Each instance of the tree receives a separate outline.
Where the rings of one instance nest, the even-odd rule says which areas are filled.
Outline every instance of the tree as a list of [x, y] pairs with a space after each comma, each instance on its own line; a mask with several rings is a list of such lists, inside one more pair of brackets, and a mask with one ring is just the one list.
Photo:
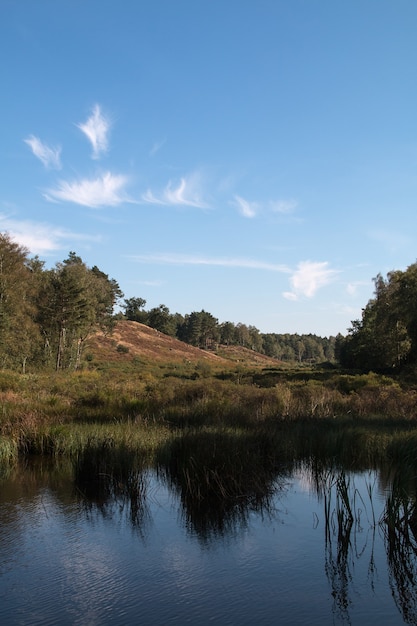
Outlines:
[[140, 297], [133, 297], [125, 300], [122, 306], [124, 310], [124, 314], [127, 320], [134, 321], [142, 323], [147, 323], [148, 314], [143, 310], [146, 305], [146, 300]]
[[122, 293], [118, 284], [95, 266], [91, 269], [72, 251], [66, 260], [45, 273], [39, 296], [38, 311], [38, 320], [44, 339], [45, 353], [47, 360], [54, 359], [56, 370], [67, 368], [77, 369], [80, 364], [82, 347], [92, 331], [99, 328], [108, 332], [112, 326], [114, 305]]
[[365, 370], [384, 370], [398, 368], [406, 363], [415, 364], [417, 359], [417, 265], [413, 264], [404, 272], [398, 271], [390, 272], [385, 280], [380, 274], [374, 279], [375, 288], [374, 297], [370, 300], [362, 311], [362, 319], [353, 321], [347, 338], [340, 346], [340, 363], [347, 367], [354, 367]]
[[185, 316], [184, 322], [178, 330], [178, 337], [182, 340], [195, 346], [206, 349], [211, 347], [219, 340], [220, 334], [218, 323], [218, 319], [206, 311], [203, 310], [199, 312], [193, 312], [190, 314]]
[[229, 345], [234, 343], [235, 339], [235, 326], [231, 321], [226, 321], [220, 325], [220, 341], [222, 344]]
[[0, 235], [0, 360], [2, 367], [12, 367], [20, 364], [25, 372], [26, 362], [36, 351], [40, 337], [34, 319], [35, 314], [34, 295], [36, 284], [28, 256], [28, 250], [24, 247], [13, 241], [9, 234], [4, 233]]
[[263, 352], [263, 342], [262, 337], [259, 331], [256, 327], [252, 325], [248, 327], [249, 335], [250, 348], [255, 351], [261, 353]]
[[149, 326], [163, 333], [171, 336], [175, 336], [176, 332], [176, 322], [174, 317], [170, 314], [169, 309], [166, 305], [162, 304], [150, 310], [148, 314], [148, 322]]
[[244, 324], [240, 323], [238, 323], [235, 328], [235, 340], [237, 344], [245, 347], [249, 347], [250, 343], [250, 335], [248, 327]]

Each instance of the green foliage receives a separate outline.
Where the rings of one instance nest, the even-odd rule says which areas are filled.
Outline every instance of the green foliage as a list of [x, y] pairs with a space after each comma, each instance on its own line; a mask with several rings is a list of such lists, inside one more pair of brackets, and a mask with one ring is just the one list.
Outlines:
[[12, 241], [8, 234], [0, 234], [0, 368], [19, 369], [25, 373], [28, 367], [44, 365], [58, 369], [77, 369], [80, 365], [81, 354], [84, 343], [91, 331], [99, 327], [110, 330], [113, 318], [113, 307], [122, 294], [117, 283], [96, 267], [88, 268], [79, 256], [70, 251], [68, 258], [49, 270], [45, 270], [42, 262], [36, 257], [28, 259], [28, 250]]
[[18, 367], [25, 371], [27, 361], [35, 354], [40, 342], [40, 336], [39, 329], [34, 322], [35, 308], [34, 302], [37, 284], [37, 275], [41, 268], [40, 262], [30, 265], [27, 249], [12, 241], [11, 237], [7, 234], [0, 234], [0, 366], [4, 368]]
[[184, 322], [180, 325], [177, 331], [177, 336], [183, 341], [200, 348], [206, 349], [214, 347], [219, 338], [219, 334], [218, 320], [208, 312], [203, 310], [200, 312], [193, 312], [190, 314], [185, 316]]
[[399, 370], [407, 366], [414, 366], [417, 362], [417, 264], [413, 263], [404, 271], [395, 271], [388, 273], [386, 280], [380, 274], [374, 279], [375, 287], [374, 298], [369, 301], [362, 313], [362, 319], [353, 322], [347, 338], [339, 343], [340, 361], [343, 366], [362, 370], [387, 371]]
[[171, 336], [175, 336], [176, 330], [176, 323], [167, 306], [162, 304], [150, 310], [148, 314], [148, 325], [158, 331]]
[[134, 321], [146, 324], [148, 320], [148, 315], [144, 309], [147, 301], [140, 297], [132, 297], [124, 300], [123, 308], [125, 317], [127, 320]]

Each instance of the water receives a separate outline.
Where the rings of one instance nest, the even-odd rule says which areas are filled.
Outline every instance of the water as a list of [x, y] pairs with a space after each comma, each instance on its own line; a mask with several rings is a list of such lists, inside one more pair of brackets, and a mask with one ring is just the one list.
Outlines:
[[276, 483], [274, 492], [267, 502], [240, 508], [223, 523], [217, 519], [205, 526], [195, 522], [197, 517], [185, 509], [184, 497], [164, 478], [148, 468], [141, 477], [142, 494], [139, 502], [114, 493], [112, 497], [88, 498], [75, 483], [70, 469], [40, 465], [18, 469], [0, 484], [0, 623], [9, 625], [164, 625], [168, 624], [229, 625], [325, 625], [330, 624], [377, 625], [417, 624], [414, 595], [416, 566], [416, 552], [410, 536], [407, 546], [402, 540], [388, 539], [386, 525], [380, 522], [387, 500], [387, 492], [374, 471], [342, 475], [348, 490], [354, 519], [347, 522], [336, 490], [334, 473], [322, 479], [329, 489], [318, 488], [310, 467], [300, 467], [282, 475]]

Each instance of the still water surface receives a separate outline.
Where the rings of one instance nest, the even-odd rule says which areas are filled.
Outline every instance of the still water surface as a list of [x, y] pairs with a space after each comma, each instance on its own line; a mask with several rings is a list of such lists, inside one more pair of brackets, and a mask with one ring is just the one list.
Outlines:
[[179, 494], [153, 470], [146, 470], [142, 476], [142, 497], [138, 507], [122, 497], [93, 502], [79, 492], [68, 469], [51, 469], [41, 465], [17, 469], [9, 478], [0, 481], [0, 623], [10, 625], [165, 625], [169, 624], [222, 625], [325, 625], [330, 624], [377, 625], [417, 624], [416, 552], [413, 545], [397, 546], [396, 538], [389, 540], [385, 525], [379, 522], [383, 515], [387, 494], [375, 471], [344, 475], [354, 520], [347, 523], [331, 477], [329, 492], [317, 490], [309, 467], [300, 467], [281, 477], [267, 506], [241, 512], [226, 525], [201, 533], [186, 513]]

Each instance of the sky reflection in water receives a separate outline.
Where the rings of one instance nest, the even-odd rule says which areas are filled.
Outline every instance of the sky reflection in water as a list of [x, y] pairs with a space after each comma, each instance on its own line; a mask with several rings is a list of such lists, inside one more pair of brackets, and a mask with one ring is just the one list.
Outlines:
[[183, 509], [191, 504], [165, 476], [146, 469], [141, 476], [141, 500], [133, 503], [123, 490], [93, 501], [74, 484], [71, 474], [34, 470], [18, 471], [0, 485], [0, 622], [11, 625], [62, 624], [159, 624], [383, 624], [417, 623], [413, 589], [417, 579], [411, 501], [391, 504], [391, 514], [409, 518], [409, 524], [390, 528], [383, 520], [388, 494], [374, 472], [347, 474], [322, 471], [318, 478], [315, 468], [304, 466], [280, 478], [265, 502], [248, 502], [245, 510], [236, 505], [236, 517], [228, 512], [227, 525], [219, 526], [217, 520], [204, 528], [192, 521], [202, 517], [201, 500], [198, 516]]

